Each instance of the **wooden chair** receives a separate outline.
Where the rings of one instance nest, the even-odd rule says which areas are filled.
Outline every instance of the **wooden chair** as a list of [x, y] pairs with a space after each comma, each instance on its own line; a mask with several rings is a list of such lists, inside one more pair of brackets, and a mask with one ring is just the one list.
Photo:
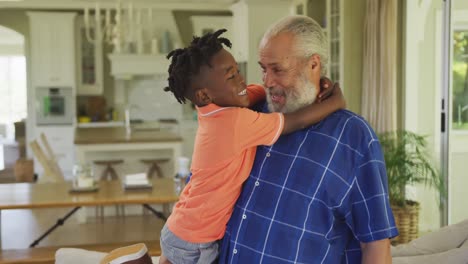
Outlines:
[[62, 175], [62, 179], [63, 177], [63, 173], [61, 169], [58, 164], [56, 155], [54, 153], [44, 133], [41, 133], [40, 137], [43, 145], [46, 151], [46, 154], [50, 161], [51, 165], [58, 175]]
[[60, 181], [64, 181], [64, 177], [62, 172], [57, 163], [56, 162], [55, 157], [51, 158], [47, 155], [46, 155], [37, 141], [38, 140], [32, 140], [34, 141], [30, 142], [30, 146], [33, 152], [37, 159], [44, 169], [44, 179], [47, 180], [56, 182]]

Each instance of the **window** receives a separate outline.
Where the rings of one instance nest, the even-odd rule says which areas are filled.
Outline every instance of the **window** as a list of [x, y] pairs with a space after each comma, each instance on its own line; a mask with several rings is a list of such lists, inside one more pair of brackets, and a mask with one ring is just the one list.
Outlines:
[[340, 0], [331, 0], [329, 8], [330, 10], [328, 35], [329, 33], [329, 52], [330, 56], [329, 61], [329, 71], [328, 73], [331, 79], [335, 82], [342, 83], [341, 68], [341, 54], [340, 18]]
[[468, 130], [468, 30], [454, 31], [453, 52], [453, 112], [452, 110], [453, 129], [460, 130]]
[[0, 124], [4, 124], [13, 125], [13, 123], [25, 118], [27, 114], [27, 106], [26, 108], [27, 100], [26, 77], [26, 64], [25, 57], [16, 55], [12, 56], [0, 56]]

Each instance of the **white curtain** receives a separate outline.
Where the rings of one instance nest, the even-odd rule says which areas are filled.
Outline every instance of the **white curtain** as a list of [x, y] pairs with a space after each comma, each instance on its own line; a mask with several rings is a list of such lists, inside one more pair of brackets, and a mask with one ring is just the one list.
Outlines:
[[364, 27], [363, 56], [363, 85], [361, 111], [362, 115], [366, 118], [377, 132], [393, 131], [397, 128], [396, 121], [396, 73], [397, 51], [397, 0], [367, 0], [366, 5], [366, 14]]

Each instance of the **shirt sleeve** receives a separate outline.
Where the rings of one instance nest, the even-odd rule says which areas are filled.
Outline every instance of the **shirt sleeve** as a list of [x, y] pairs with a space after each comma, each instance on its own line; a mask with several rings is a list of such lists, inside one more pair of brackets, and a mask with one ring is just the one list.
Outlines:
[[253, 106], [259, 102], [265, 99], [266, 95], [265, 89], [263, 86], [256, 84], [251, 84], [247, 86], [247, 94], [249, 98], [249, 107]]
[[355, 177], [351, 186], [348, 203], [349, 210], [345, 217], [345, 221], [359, 241], [365, 243], [398, 236], [398, 231], [396, 227], [392, 211], [390, 206], [388, 190], [388, 184], [384, 160], [380, 145], [378, 141], [373, 141], [370, 145], [369, 150], [361, 159], [355, 170]]
[[284, 118], [282, 113], [259, 113], [246, 108], [239, 108], [235, 126], [234, 138], [236, 147], [242, 149], [262, 145], [270, 145], [274, 144], [281, 134], [284, 124]]

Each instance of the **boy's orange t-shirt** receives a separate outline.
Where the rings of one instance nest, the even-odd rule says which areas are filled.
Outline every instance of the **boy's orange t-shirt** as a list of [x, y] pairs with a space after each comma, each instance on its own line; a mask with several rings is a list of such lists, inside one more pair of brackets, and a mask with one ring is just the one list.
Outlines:
[[[184, 189], [167, 222], [168, 228], [176, 235], [183, 240], [194, 243], [204, 243], [214, 241], [223, 237], [227, 223], [231, 215], [235, 203], [241, 191], [242, 185], [249, 175], [255, 158], [256, 146], [261, 145], [271, 145], [276, 142], [283, 129], [284, 122], [282, 113], [273, 113], [269, 114], [259, 113], [246, 108], [234, 107], [221, 107], [211, 104], [206, 106], [198, 108], [198, 128], [196, 136], [191, 168], [192, 175], [190, 181]], [[256, 96], [264, 96], [264, 88], [257, 85], [248, 85], [248, 92], [251, 102], [256, 100]]]

